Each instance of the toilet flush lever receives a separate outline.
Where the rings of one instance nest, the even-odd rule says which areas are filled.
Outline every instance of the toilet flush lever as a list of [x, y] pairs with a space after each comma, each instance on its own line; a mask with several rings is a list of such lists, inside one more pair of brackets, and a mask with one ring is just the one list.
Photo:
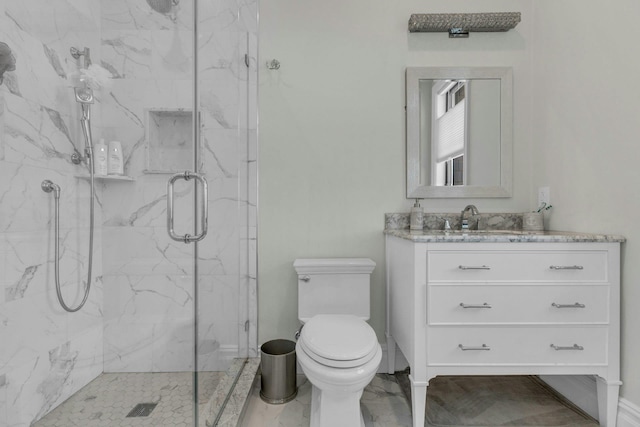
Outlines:
[[304, 282], [309, 282], [311, 280], [310, 276], [306, 275], [302, 276], [300, 276], [299, 279], [300, 280]]

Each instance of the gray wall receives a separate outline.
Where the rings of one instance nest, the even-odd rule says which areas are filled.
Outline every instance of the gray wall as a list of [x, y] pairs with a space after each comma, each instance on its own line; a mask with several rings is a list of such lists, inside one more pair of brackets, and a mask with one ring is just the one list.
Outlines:
[[[459, 212], [469, 202], [475, 203], [481, 212], [519, 212], [529, 209], [530, 199], [531, 105], [531, 21], [533, 16], [529, 1], [485, 1], [483, 11], [522, 11], [524, 18], [515, 31], [504, 33], [475, 33], [468, 39], [449, 39], [447, 34], [407, 33], [407, 23], [411, 13], [435, 11], [457, 12], [478, 11], [477, 1], [457, 1], [455, 6], [444, 0], [430, 2], [429, 7], [417, 0], [393, 2], [355, 0], [351, 1], [300, 2], [295, 0], [263, 0], [260, 13], [260, 51], [262, 66], [259, 79], [260, 137], [259, 290], [259, 343], [277, 337], [291, 338], [297, 327], [297, 283], [291, 263], [298, 257], [358, 256], [372, 258], [377, 264], [373, 277], [370, 321], [380, 340], [384, 341], [385, 305], [385, 284], [383, 224], [385, 212], [408, 212], [412, 204], [405, 196], [405, 67], [410, 66], [509, 66], [514, 68], [514, 138], [514, 197], [506, 199], [458, 200], [425, 200], [422, 204], [428, 212]], [[279, 70], [267, 70], [264, 63], [274, 57], [282, 63]]]
[[[575, 0], [535, 2], [533, 71], [534, 79], [533, 115], [535, 148], [533, 152], [532, 196], [539, 186], [550, 186], [553, 207], [546, 226], [553, 229], [589, 231], [625, 235], [628, 241], [623, 245], [622, 256], [622, 397], [636, 405], [640, 405], [640, 342], [637, 331], [640, 320], [640, 288], [636, 285], [640, 279], [640, 231], [636, 225], [640, 202], [635, 186], [640, 184], [637, 161], [640, 157], [638, 142], [638, 111], [640, 62], [635, 54], [640, 30], [635, 23], [640, 13], [640, 4], [630, 0], [615, 0], [602, 4], [589, 4]], [[615, 28], [625, 28], [625, 37], [620, 37]], [[583, 28], [576, 32], [569, 32], [569, 28]]]

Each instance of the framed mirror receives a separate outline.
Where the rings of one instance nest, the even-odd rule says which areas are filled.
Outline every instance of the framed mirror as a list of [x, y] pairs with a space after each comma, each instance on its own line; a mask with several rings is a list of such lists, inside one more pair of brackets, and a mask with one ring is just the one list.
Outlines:
[[505, 67], [408, 67], [406, 71], [406, 85], [407, 117], [406, 121], [407, 179], [407, 198], [489, 198], [512, 197], [512, 116], [512, 69]]

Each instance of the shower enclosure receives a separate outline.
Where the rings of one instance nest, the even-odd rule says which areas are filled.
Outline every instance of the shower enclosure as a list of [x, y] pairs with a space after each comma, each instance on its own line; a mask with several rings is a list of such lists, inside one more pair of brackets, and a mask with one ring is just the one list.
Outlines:
[[[0, 3], [0, 42], [7, 44], [16, 60], [14, 69], [6, 68], [0, 88], [0, 427], [149, 425], [156, 426], [214, 426], [219, 420], [219, 412], [246, 359], [257, 355], [255, 282], [256, 152], [257, 1], [210, 0], [24, 0]], [[93, 198], [87, 159], [76, 164], [72, 158], [85, 157], [85, 135], [81, 121], [86, 108], [76, 101], [74, 90], [96, 83], [90, 108], [92, 142], [120, 141], [124, 155], [124, 175], [96, 176]], [[58, 273], [62, 300], [75, 309], [89, 292], [85, 304], [73, 313], [62, 308], [56, 294], [56, 269]], [[59, 188], [59, 233], [55, 233], [55, 187], [41, 191], [44, 180]], [[95, 204], [92, 252], [88, 247], [92, 199]]]

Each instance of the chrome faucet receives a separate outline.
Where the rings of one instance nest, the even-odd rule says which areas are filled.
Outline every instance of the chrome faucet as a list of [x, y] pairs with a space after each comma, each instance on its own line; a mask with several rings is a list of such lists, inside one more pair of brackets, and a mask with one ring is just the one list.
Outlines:
[[465, 214], [467, 211], [471, 211], [471, 215], [474, 216], [479, 214], [479, 212], [475, 205], [467, 205], [462, 211], [460, 216], [461, 228], [463, 230], [468, 230], [469, 228], [468, 220], [464, 219]]

